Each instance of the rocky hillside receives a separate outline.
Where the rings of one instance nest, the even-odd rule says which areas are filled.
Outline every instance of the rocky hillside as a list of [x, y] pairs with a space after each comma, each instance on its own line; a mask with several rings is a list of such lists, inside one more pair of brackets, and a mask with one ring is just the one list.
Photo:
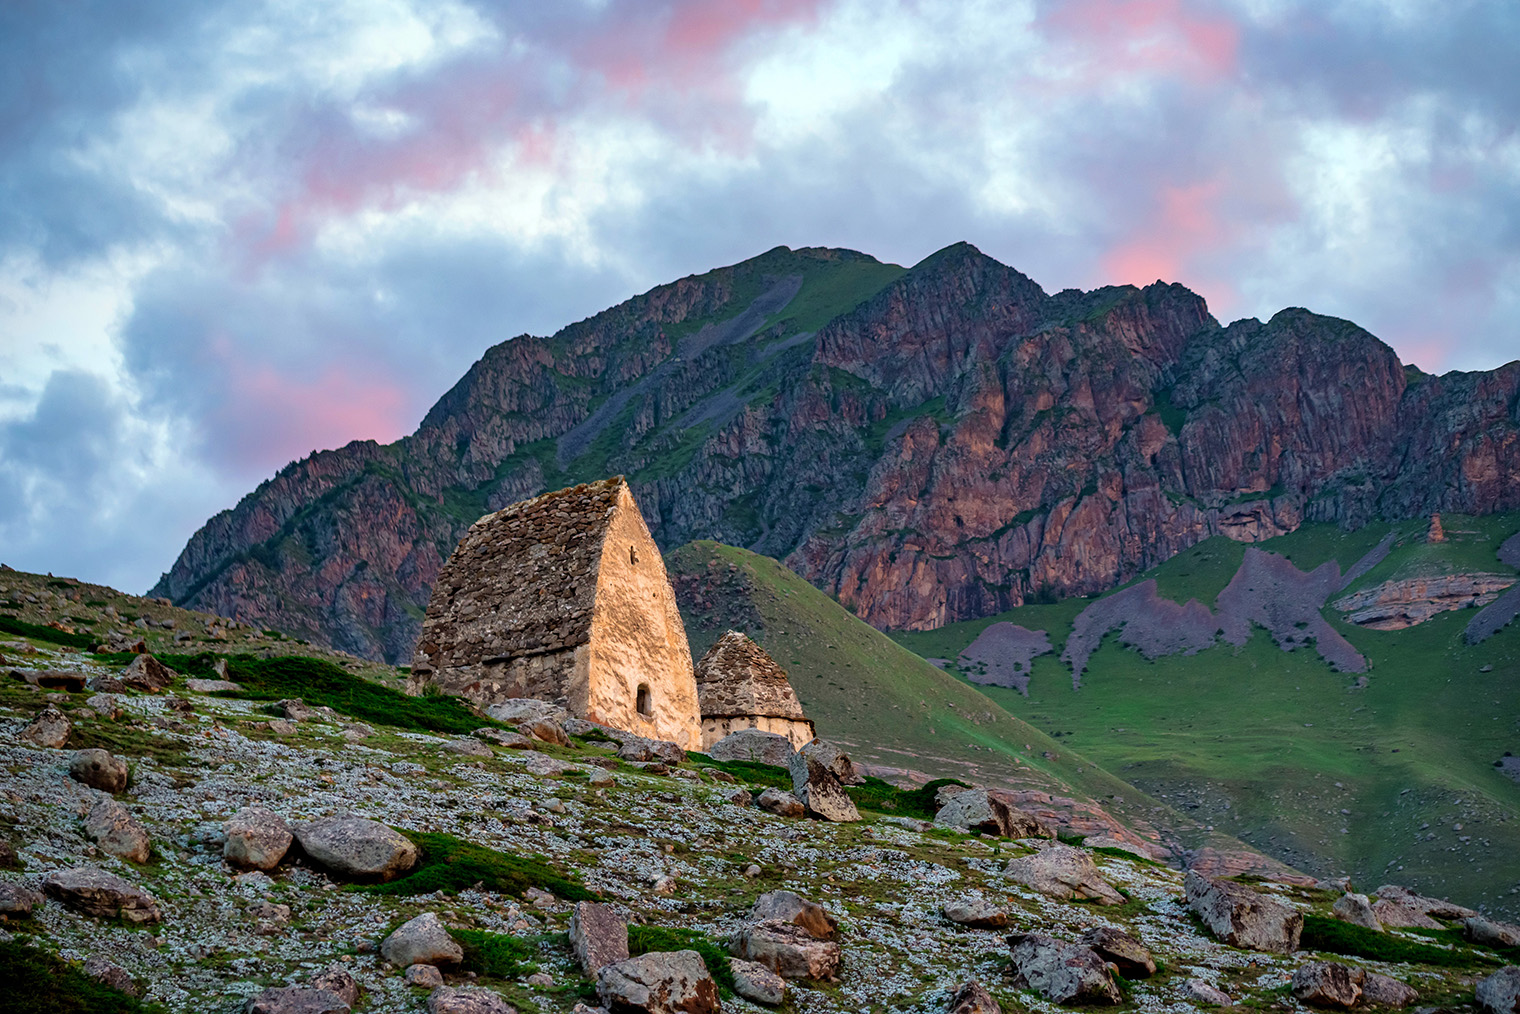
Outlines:
[[1026, 276], [960, 243], [906, 270], [845, 250], [778, 248], [750, 261], [659, 287], [547, 338], [524, 336], [491, 347], [407, 438], [387, 447], [364, 441], [293, 463], [198, 532], [152, 593], [376, 658], [408, 659], [435, 574], [465, 528], [483, 511], [577, 480], [626, 473], [662, 547], [709, 537], [778, 558], [879, 628], [926, 629], [1035, 602], [1101, 592], [1215, 534], [1250, 541], [1292, 530], [1306, 519], [1356, 527], [1375, 517], [1406, 518], [1442, 511], [1481, 514], [1520, 507], [1520, 362], [1486, 373], [1424, 376], [1356, 324], [1294, 309], [1221, 327], [1198, 296], [1177, 284], [1046, 293]]
[[[0, 684], [0, 1011], [184, 1012], [184, 1014], [713, 1014], [788, 1009], [807, 1014], [854, 1010], [1000, 1014], [1113, 1005], [1121, 1010], [1186, 1010], [1228, 1004], [1277, 1010], [1388, 1008], [1509, 1011], [1520, 993], [1519, 927], [1389, 884], [1214, 877], [1153, 861], [1122, 840], [1050, 826], [1012, 795], [945, 784], [900, 788], [853, 775], [848, 762], [823, 750], [787, 765], [712, 760], [552, 714], [469, 715], [454, 698], [405, 698], [384, 682], [360, 679], [341, 657], [291, 657], [289, 643], [262, 644], [256, 655], [204, 651], [257, 633], [162, 607], [108, 600], [105, 590], [0, 572], [8, 599], [33, 619], [10, 619]], [[85, 633], [33, 622], [47, 608], [117, 612], [101, 625], [130, 637], [150, 629], [166, 673], [147, 654], [98, 654], [69, 645]], [[117, 625], [123, 604], [153, 623]], [[825, 802], [844, 807], [829, 821], [816, 815]]]

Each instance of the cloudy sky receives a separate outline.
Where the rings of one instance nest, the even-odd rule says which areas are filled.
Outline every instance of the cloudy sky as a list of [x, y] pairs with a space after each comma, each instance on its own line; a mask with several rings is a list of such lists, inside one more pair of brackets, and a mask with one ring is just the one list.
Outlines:
[[1358, 321], [1427, 371], [1491, 368], [1520, 355], [1520, 6], [1510, 0], [1003, 0], [987, 3], [920, 0], [14, 0], [0, 6], [0, 562], [145, 590], [197, 526], [290, 460], [355, 438], [399, 438], [488, 345], [523, 332], [547, 333], [654, 285], [783, 245], [846, 245], [906, 265], [961, 239], [1021, 269], [1048, 289], [1168, 279], [1200, 291], [1223, 321], [1298, 305]]

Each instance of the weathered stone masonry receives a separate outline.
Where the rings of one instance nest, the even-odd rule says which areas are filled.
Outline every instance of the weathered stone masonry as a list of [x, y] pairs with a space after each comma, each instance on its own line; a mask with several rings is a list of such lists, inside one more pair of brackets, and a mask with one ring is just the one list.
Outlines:
[[510, 698], [530, 697], [561, 703], [574, 713], [600, 723], [697, 749], [701, 746], [700, 718], [690, 650], [662, 559], [625, 481], [619, 477], [545, 494], [482, 517], [471, 528], [439, 573], [413, 661], [413, 685], [433, 685], [485, 705]]
[[814, 725], [806, 717], [785, 671], [757, 644], [742, 632], [730, 630], [716, 642], [697, 664], [696, 673], [702, 724], [702, 741], [704, 750], [731, 733], [746, 729], [758, 729], [787, 737], [797, 749], [814, 738]]

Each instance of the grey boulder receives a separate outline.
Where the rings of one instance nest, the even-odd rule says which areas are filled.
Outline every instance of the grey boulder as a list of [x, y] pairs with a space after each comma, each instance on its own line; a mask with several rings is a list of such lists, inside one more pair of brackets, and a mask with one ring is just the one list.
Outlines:
[[942, 913], [947, 920], [973, 928], [988, 929], [999, 929], [1007, 926], [1009, 920], [1007, 910], [978, 897], [963, 900], [949, 903], [943, 906]]
[[758, 1004], [775, 1006], [784, 1002], [786, 991], [786, 981], [765, 965], [734, 957], [729, 964], [735, 988], [739, 996]]
[[800, 800], [791, 793], [776, 787], [766, 787], [755, 800], [755, 806], [765, 811], [781, 817], [798, 818], [805, 816], [805, 808]]
[[840, 776], [841, 770], [853, 778], [854, 771], [848, 759], [833, 745], [815, 738], [789, 759], [789, 770], [793, 783], [793, 793], [809, 814], [834, 822], [859, 821], [859, 811], [844, 789], [845, 779]]
[[1125, 898], [1104, 881], [1096, 866], [1086, 852], [1068, 845], [1052, 844], [1031, 855], [1014, 858], [1007, 863], [1004, 872], [1012, 880], [1057, 900], [1091, 900], [1103, 905], [1121, 905]]
[[939, 826], [1009, 838], [1054, 837], [1049, 828], [1032, 816], [1010, 806], [985, 789], [959, 789], [936, 812], [935, 823]]
[[1081, 942], [1094, 950], [1100, 957], [1116, 966], [1121, 974], [1128, 979], [1143, 979], [1155, 974], [1156, 964], [1150, 951], [1137, 939], [1125, 931], [1110, 927], [1096, 927], [1085, 931], [1081, 938]]
[[266, 870], [274, 869], [286, 855], [295, 837], [282, 817], [260, 807], [243, 807], [223, 825], [226, 837], [223, 850], [224, 858], [236, 867]]
[[406, 967], [414, 964], [443, 965], [456, 965], [463, 961], [464, 954], [462, 948], [453, 938], [435, 913], [427, 912], [413, 918], [396, 929], [381, 943], [380, 952], [384, 959], [399, 967]]
[[1491, 920], [1475, 915], [1464, 920], [1464, 929], [1467, 936], [1473, 942], [1490, 946], [1505, 947], [1520, 947], [1520, 926]]
[[1292, 978], [1291, 989], [1294, 997], [1307, 1005], [1333, 1009], [1348, 1009], [1367, 1006], [1397, 1008], [1406, 1007], [1420, 998], [1417, 991], [1396, 979], [1334, 962], [1314, 962], [1297, 968]]
[[730, 947], [731, 953], [740, 958], [764, 965], [784, 978], [832, 981], [837, 977], [842, 958], [842, 951], [838, 943], [830, 940], [820, 940], [795, 923], [775, 920], [747, 923], [736, 933]]
[[1347, 892], [1332, 905], [1332, 915], [1340, 920], [1379, 932], [1384, 930], [1373, 909], [1371, 902], [1365, 895]]
[[1122, 997], [1108, 964], [1091, 948], [1039, 934], [1016, 934], [1009, 937], [1013, 965], [1019, 979], [1047, 999], [1056, 1003], [1103, 1004], [1118, 1004]]
[[0, 916], [29, 916], [36, 905], [41, 899], [37, 892], [22, 884], [0, 880]]
[[130, 771], [126, 761], [113, 755], [108, 751], [97, 747], [75, 751], [70, 760], [69, 774], [74, 780], [95, 789], [112, 794], [122, 792], [127, 786]]
[[400, 833], [379, 822], [354, 816], [334, 816], [294, 826], [293, 833], [308, 856], [329, 870], [348, 877], [388, 881], [412, 869], [420, 857], [418, 848]]
[[63, 748], [72, 730], [72, 723], [64, 713], [52, 705], [48, 705], [35, 715], [30, 722], [17, 733], [17, 740], [38, 748], [53, 749]]
[[245, 1014], [349, 1014], [351, 1007], [343, 998], [327, 990], [308, 986], [288, 986], [267, 989], [247, 1001], [243, 1009]]
[[456, 989], [440, 985], [429, 994], [427, 1008], [429, 1014], [516, 1014], [516, 1010], [495, 993], [482, 988]]
[[706, 751], [714, 760], [754, 762], [786, 768], [794, 751], [791, 741], [784, 736], [758, 729], [744, 729], [732, 733], [717, 741]]
[[961, 985], [951, 996], [947, 1006], [947, 1014], [1002, 1014], [1001, 1006], [979, 981], [971, 980]]
[[1297, 950], [1303, 926], [1303, 915], [1290, 905], [1259, 893], [1247, 885], [1211, 878], [1190, 869], [1184, 879], [1186, 897], [1189, 905], [1218, 940], [1232, 946], [1272, 953], [1290, 953]]
[[1194, 978], [1187, 981], [1184, 985], [1184, 994], [1192, 1001], [1204, 1006], [1231, 1006], [1233, 1002], [1229, 995], [1206, 981]]
[[757, 899], [750, 916], [750, 922], [776, 921], [795, 924], [817, 940], [833, 940], [837, 929], [837, 919], [818, 904], [803, 898], [793, 892], [784, 890], [764, 893]]
[[624, 741], [617, 752], [617, 756], [624, 761], [635, 762], [656, 762], [671, 765], [678, 765], [686, 760], [685, 751], [677, 743], [629, 736]]
[[105, 798], [97, 802], [88, 813], [84, 823], [86, 831], [106, 853], [137, 864], [147, 863], [151, 855], [151, 841], [147, 832], [125, 806], [113, 799]]
[[573, 952], [584, 973], [592, 977], [604, 966], [626, 960], [630, 956], [627, 925], [611, 905], [592, 902], [579, 902], [573, 907], [569, 929], [569, 936]]
[[709, 973], [700, 954], [691, 949], [672, 952], [652, 952], [606, 966], [596, 976], [598, 997], [611, 1014], [717, 1014], [720, 1008], [717, 985]]
[[43, 881], [43, 891], [69, 908], [86, 915], [99, 918], [120, 918], [130, 924], [160, 923], [162, 917], [156, 901], [149, 894], [119, 877], [97, 868], [82, 867], [51, 872]]
[[1520, 1011], [1520, 966], [1509, 965], [1482, 980], [1476, 985], [1475, 996], [1478, 1009], [1486, 1014], [1515, 1014]]

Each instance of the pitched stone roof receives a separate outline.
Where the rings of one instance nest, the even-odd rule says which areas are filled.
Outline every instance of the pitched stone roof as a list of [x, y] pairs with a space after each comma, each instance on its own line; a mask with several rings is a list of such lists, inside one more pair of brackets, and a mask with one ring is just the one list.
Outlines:
[[783, 669], [757, 644], [741, 632], [728, 630], [696, 664], [700, 711], [704, 718], [731, 716], [762, 716], [806, 721], [806, 717]]
[[619, 493], [626, 485], [621, 476], [544, 494], [509, 506], [476, 521], [437, 576], [421, 640], [440, 644], [450, 657], [442, 664], [457, 665], [501, 657], [511, 658], [572, 648], [588, 642], [596, 591], [596, 570], [608, 524], [615, 513]]

